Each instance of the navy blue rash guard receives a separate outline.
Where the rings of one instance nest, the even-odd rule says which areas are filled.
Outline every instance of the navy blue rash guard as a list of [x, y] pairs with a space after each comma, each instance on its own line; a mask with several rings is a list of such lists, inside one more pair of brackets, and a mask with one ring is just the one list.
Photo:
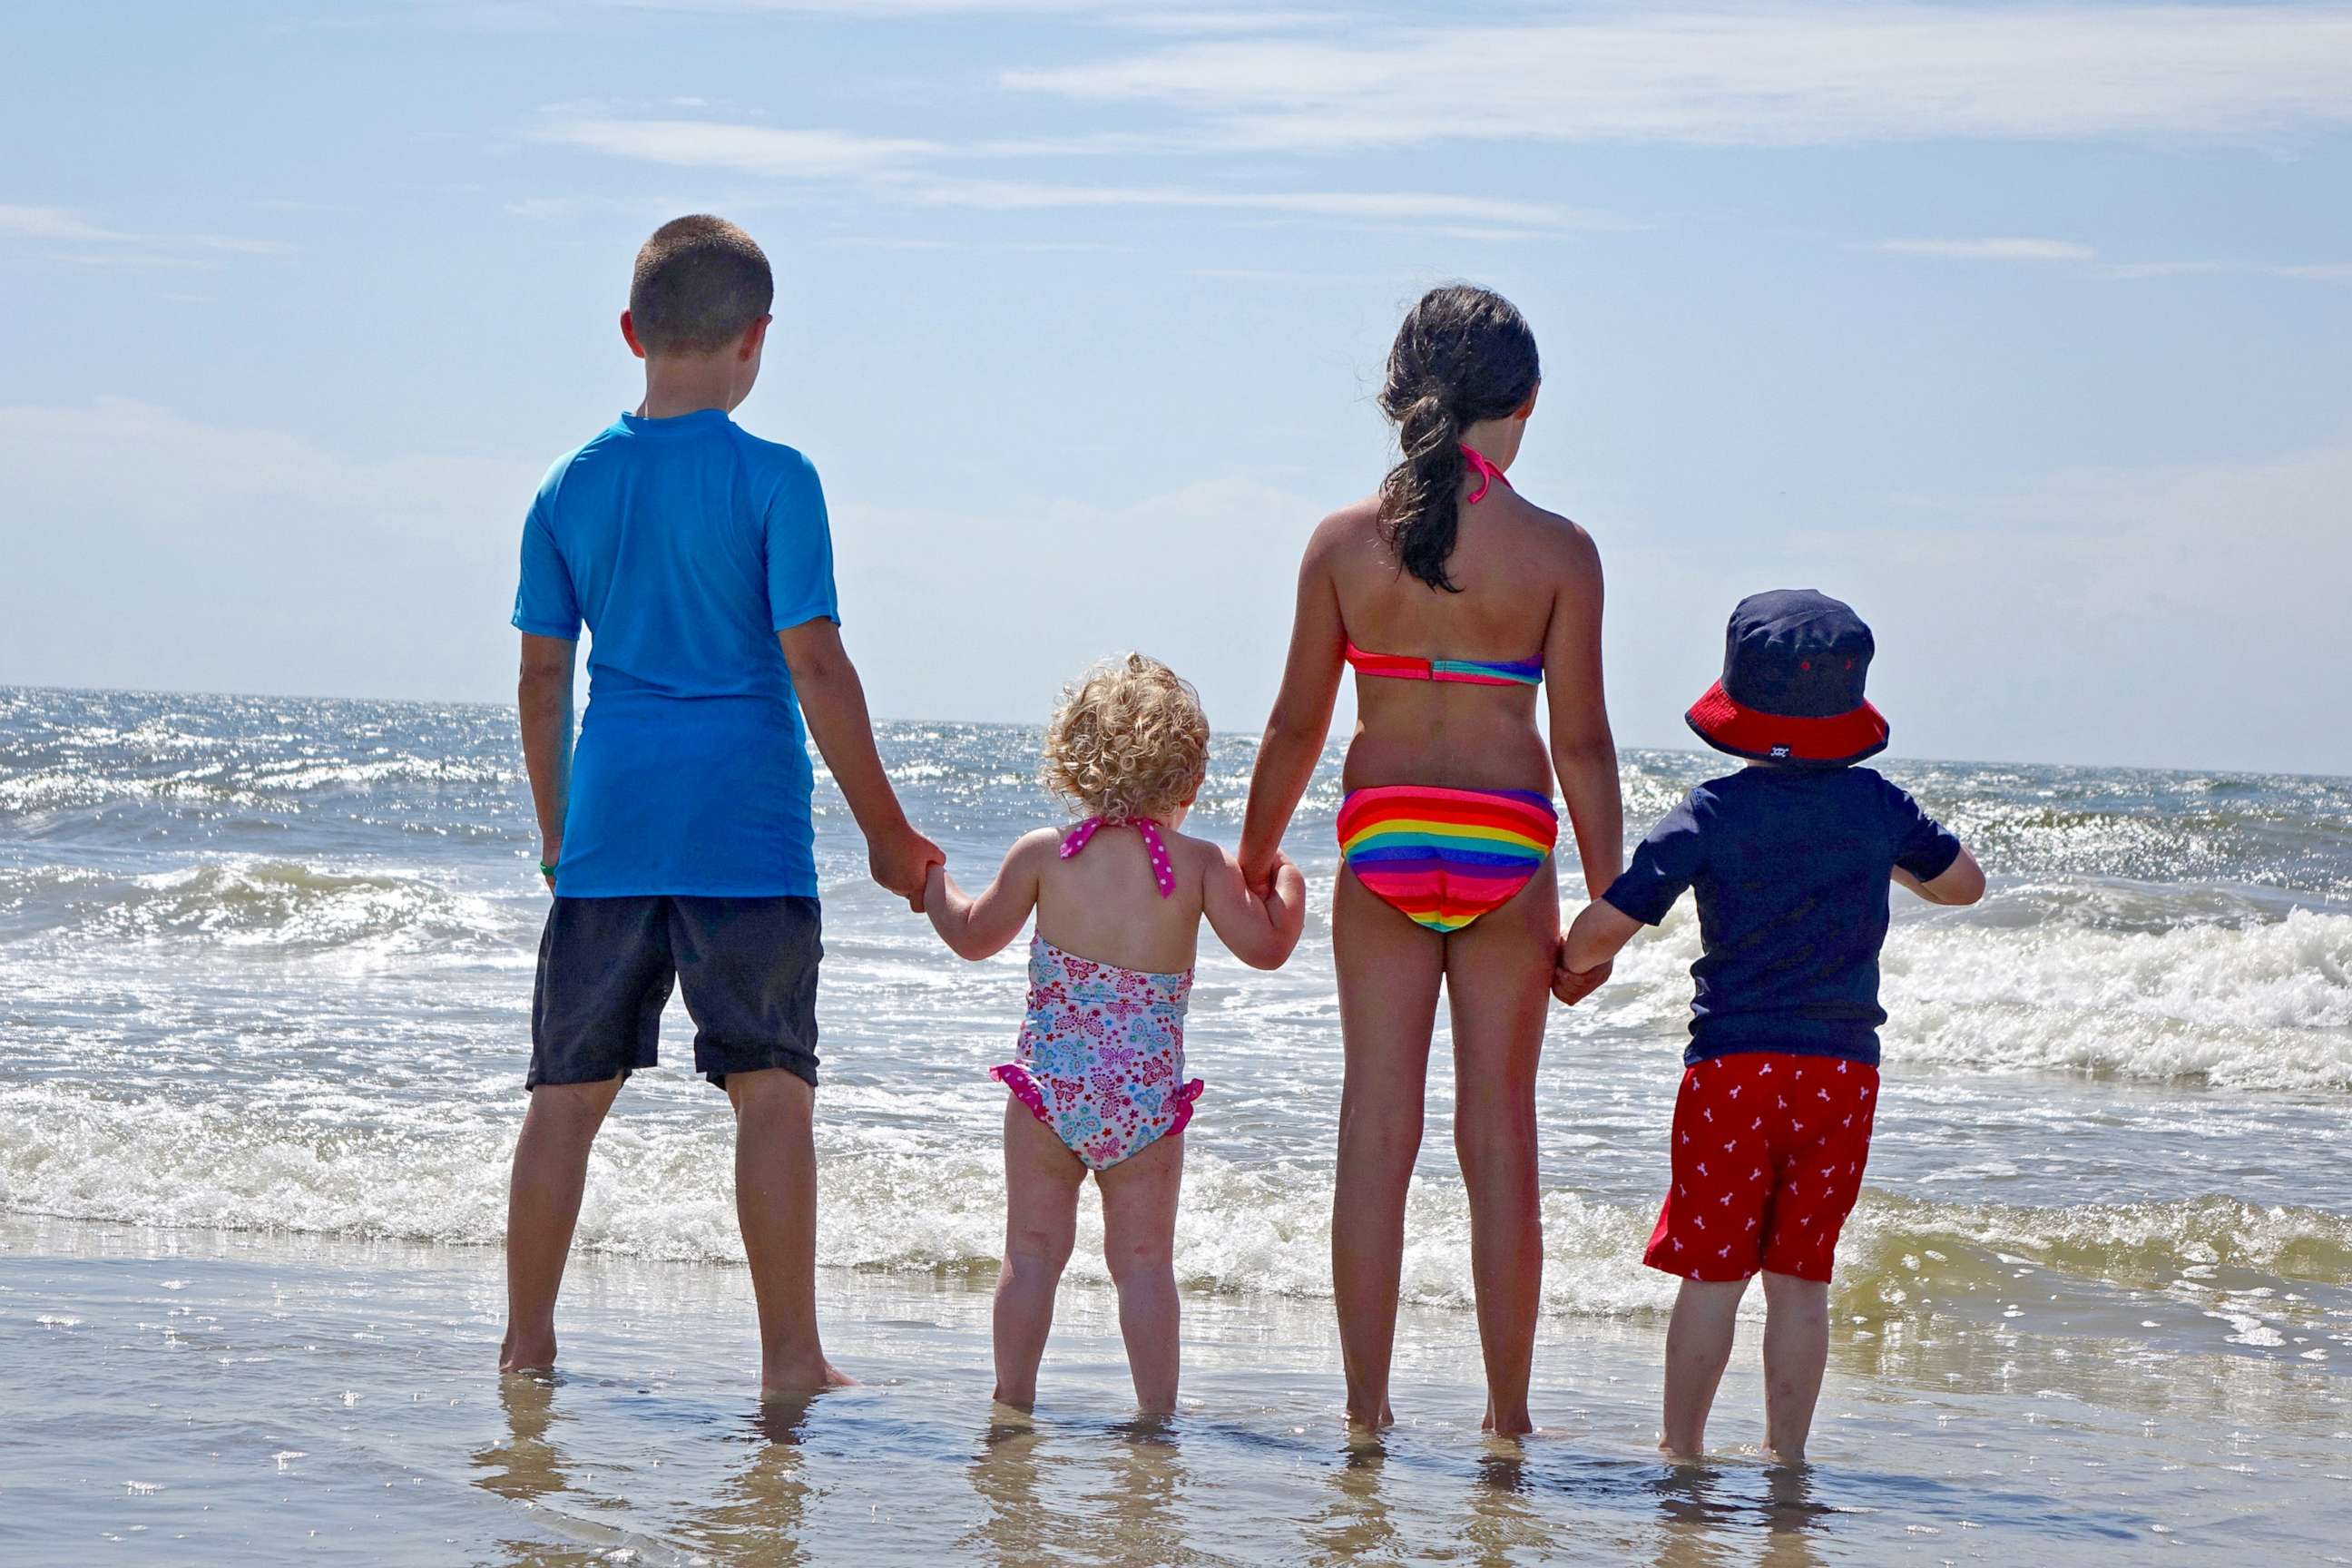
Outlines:
[[1685, 889], [1695, 889], [1704, 951], [1692, 968], [1695, 991], [1687, 1064], [1742, 1051], [1777, 1050], [1878, 1064], [1877, 1029], [1887, 1018], [1878, 1001], [1880, 952], [1889, 926], [1890, 872], [1899, 867], [1924, 882], [1943, 874], [1960, 855], [1960, 842], [1902, 790], [1869, 768], [1810, 769], [1753, 767], [1699, 785], [1654, 826], [1603, 899], [1643, 924], [1658, 924]]

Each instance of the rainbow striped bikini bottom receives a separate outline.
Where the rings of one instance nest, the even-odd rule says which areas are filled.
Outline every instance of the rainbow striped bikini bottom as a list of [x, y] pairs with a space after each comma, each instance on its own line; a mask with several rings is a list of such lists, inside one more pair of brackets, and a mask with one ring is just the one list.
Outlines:
[[1443, 934], [1459, 931], [1517, 895], [1536, 874], [1558, 840], [1558, 814], [1548, 795], [1527, 791], [1469, 790], [1401, 784], [1356, 790], [1345, 796], [1338, 819], [1338, 837], [1345, 863], [1366, 888], [1412, 920]]

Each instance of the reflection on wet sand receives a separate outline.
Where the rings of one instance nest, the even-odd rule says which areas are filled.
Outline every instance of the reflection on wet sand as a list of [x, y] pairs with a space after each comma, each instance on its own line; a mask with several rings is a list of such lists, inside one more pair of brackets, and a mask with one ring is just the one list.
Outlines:
[[1089, 1516], [1108, 1522], [1118, 1547], [1104, 1557], [1104, 1562], [1149, 1568], [1203, 1561], [1188, 1535], [1188, 1526], [1197, 1532], [1198, 1520], [1189, 1520], [1185, 1501], [1192, 1479], [1182, 1462], [1174, 1424], [1166, 1420], [1139, 1420], [1114, 1429], [1104, 1451], [1105, 1484], [1089, 1497]]
[[719, 1489], [711, 1506], [687, 1518], [678, 1534], [700, 1547], [717, 1552], [721, 1561], [793, 1565], [810, 1562], [801, 1540], [803, 1521], [812, 1502], [824, 1493], [803, 1478], [803, 1444], [814, 1399], [763, 1402], [745, 1423], [738, 1439], [748, 1446], [743, 1462]]
[[1527, 1472], [1527, 1450], [1521, 1439], [1488, 1436], [1483, 1438], [1475, 1479], [1468, 1492], [1469, 1519], [1465, 1533], [1479, 1568], [1502, 1568], [1515, 1562], [1542, 1561], [1558, 1532], [1544, 1521], [1531, 1503], [1532, 1482]]
[[[570, 1418], [558, 1406], [559, 1380], [532, 1374], [508, 1374], [499, 1380], [499, 1398], [508, 1426], [504, 1441], [483, 1447], [470, 1455], [475, 1486], [525, 1507], [537, 1509], [549, 1500], [574, 1492], [572, 1461], [556, 1436]], [[570, 1568], [604, 1561], [605, 1546], [508, 1538], [498, 1542], [504, 1562], [513, 1568]]]
[[1066, 1464], [1067, 1460], [1042, 1454], [1045, 1437], [1028, 1414], [997, 1405], [969, 1470], [971, 1487], [987, 1507], [987, 1517], [959, 1547], [984, 1553], [979, 1560], [1008, 1567], [1042, 1561], [1053, 1532], [1051, 1517], [1039, 1500], [1044, 1466]]
[[501, 1378], [498, 1392], [507, 1427], [505, 1437], [471, 1454], [475, 1486], [535, 1511], [532, 1523], [570, 1539], [560, 1542], [510, 1539], [499, 1542], [508, 1568], [561, 1568], [609, 1562], [614, 1549], [670, 1544], [716, 1553], [721, 1561], [791, 1565], [809, 1562], [799, 1538], [810, 1503], [824, 1493], [801, 1477], [803, 1438], [811, 1407], [810, 1401], [763, 1404], [745, 1421], [738, 1438], [745, 1456], [706, 1506], [687, 1510], [652, 1539], [615, 1526], [597, 1514], [630, 1508], [625, 1488], [594, 1490], [597, 1474], [581, 1469], [561, 1438], [576, 1416], [566, 1411], [562, 1380], [513, 1374]]
[[1116, 1568], [1145, 1568], [1221, 1561], [1187, 1535], [1199, 1528], [1186, 1506], [1192, 1479], [1182, 1462], [1174, 1422], [1138, 1421], [1098, 1431], [1066, 1436], [1070, 1447], [1099, 1462], [1099, 1485], [1083, 1486], [1076, 1480], [1086, 1462], [1065, 1451], [1048, 1451], [1051, 1440], [1027, 1414], [997, 1405], [970, 1468], [971, 1487], [988, 1507], [988, 1515], [961, 1546], [1000, 1568], [1023, 1568], [1045, 1561], [1072, 1560]]
[[568, 1489], [567, 1458], [550, 1434], [556, 1422], [554, 1381], [532, 1375], [510, 1374], [499, 1378], [498, 1393], [507, 1424], [507, 1440], [476, 1450], [470, 1463], [482, 1473], [475, 1478], [475, 1485], [509, 1500], [530, 1504]]
[[1402, 1538], [1382, 1485], [1388, 1454], [1379, 1435], [1351, 1426], [1340, 1465], [1328, 1475], [1329, 1496], [1307, 1524], [1307, 1540], [1312, 1549], [1307, 1562], [1318, 1565], [1404, 1561]]
[[[1735, 1493], [1725, 1473], [1701, 1464], [1668, 1468], [1654, 1483], [1663, 1527], [1659, 1548], [1653, 1561], [1657, 1568], [1716, 1568], [1738, 1559], [1755, 1562], [1761, 1568], [1818, 1568], [1822, 1562], [1811, 1532], [1834, 1511], [1814, 1498], [1810, 1469], [1773, 1466], [1760, 1472], [1763, 1494], [1759, 1500], [1744, 1486]], [[1749, 1543], [1759, 1524], [1765, 1534], [1760, 1553], [1753, 1552]]]

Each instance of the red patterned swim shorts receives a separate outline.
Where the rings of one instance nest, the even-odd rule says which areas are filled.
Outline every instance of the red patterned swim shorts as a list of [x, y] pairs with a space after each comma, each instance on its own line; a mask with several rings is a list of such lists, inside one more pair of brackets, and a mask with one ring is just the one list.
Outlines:
[[1685, 1069], [1673, 1119], [1672, 1186], [1645, 1253], [1648, 1266], [1684, 1278], [1712, 1282], [1745, 1279], [1760, 1269], [1820, 1281], [1830, 1279], [1838, 1234], [1854, 1204], [1868, 1157], [1880, 1074], [1874, 1067], [1839, 1058], [1755, 1051], [1716, 1058]]

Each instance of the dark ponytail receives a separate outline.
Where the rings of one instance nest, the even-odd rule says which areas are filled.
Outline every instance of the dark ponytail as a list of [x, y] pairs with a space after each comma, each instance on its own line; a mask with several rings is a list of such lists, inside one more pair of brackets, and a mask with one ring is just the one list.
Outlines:
[[1462, 432], [1473, 424], [1510, 415], [1527, 402], [1540, 378], [1535, 338], [1516, 308], [1496, 293], [1466, 284], [1431, 289], [1409, 311], [1391, 349], [1381, 397], [1381, 408], [1398, 426], [1402, 460], [1386, 475], [1380, 491], [1380, 526], [1401, 567], [1433, 589], [1459, 592], [1445, 570], [1458, 533], [1460, 488], [1466, 466], [1459, 447]]

